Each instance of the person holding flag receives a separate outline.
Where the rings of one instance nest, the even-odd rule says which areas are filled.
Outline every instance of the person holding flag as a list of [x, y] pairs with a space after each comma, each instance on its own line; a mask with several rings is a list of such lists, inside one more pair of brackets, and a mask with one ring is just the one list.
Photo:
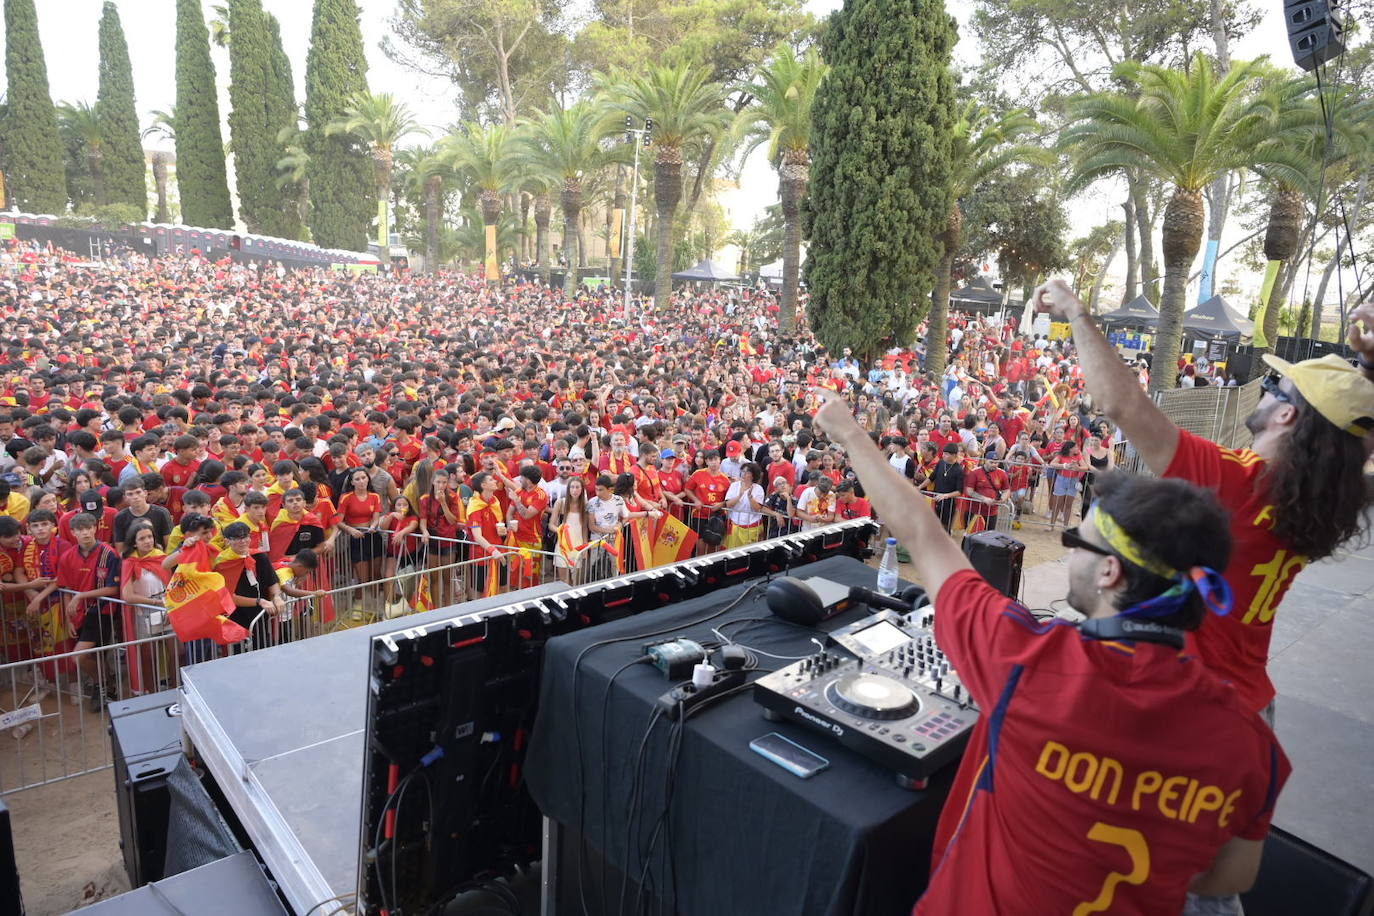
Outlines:
[[185, 536], [180, 545], [162, 560], [164, 568], [174, 571], [164, 596], [173, 630], [194, 656], [200, 656], [199, 647], [188, 645], [203, 640], [211, 640], [220, 645], [229, 645], [248, 638], [249, 632], [228, 617], [235, 607], [222, 575], [214, 570], [214, 552], [209, 542], [215, 531], [213, 519], [206, 515], [190, 514], [182, 519], [181, 524]]

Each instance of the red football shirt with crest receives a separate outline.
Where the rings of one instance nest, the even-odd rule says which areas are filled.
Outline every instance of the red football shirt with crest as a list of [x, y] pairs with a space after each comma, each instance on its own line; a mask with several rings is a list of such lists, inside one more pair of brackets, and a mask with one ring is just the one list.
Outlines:
[[1233, 548], [1228, 568], [1223, 572], [1233, 591], [1233, 611], [1225, 616], [1208, 615], [1189, 645], [1217, 675], [1234, 683], [1248, 705], [1256, 711], [1265, 707], [1276, 694], [1266, 670], [1274, 613], [1294, 578], [1306, 565], [1309, 559], [1287, 548], [1272, 532], [1274, 509], [1262, 478], [1266, 464], [1254, 451], [1227, 448], [1180, 429], [1177, 450], [1164, 476], [1182, 479], [1214, 490], [1229, 513]]
[[1290, 768], [1271, 730], [1235, 691], [1194, 657], [1161, 644], [1088, 639], [1068, 621], [1039, 622], [1026, 607], [1000, 594], [971, 569], [950, 576], [936, 597], [935, 636], [981, 711], [938, 826], [928, 890], [915, 907], [916, 916], [1038, 916], [1075, 913], [1152, 914], [1182, 911], [1189, 881], [1212, 864], [1220, 847], [1235, 836], [1258, 841], [1267, 835], [1274, 804]]

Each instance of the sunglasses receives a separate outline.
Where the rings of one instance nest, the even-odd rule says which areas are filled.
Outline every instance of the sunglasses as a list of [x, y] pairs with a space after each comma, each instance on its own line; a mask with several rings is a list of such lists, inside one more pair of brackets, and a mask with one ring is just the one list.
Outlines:
[[1099, 546], [1088, 541], [1081, 536], [1078, 525], [1072, 528], [1064, 529], [1061, 533], [1061, 542], [1064, 547], [1082, 549], [1103, 556], [1114, 556], [1115, 552]]
[[1275, 373], [1269, 373], [1264, 376], [1261, 382], [1261, 387], [1263, 391], [1273, 396], [1276, 400], [1287, 403], [1292, 403], [1292, 397], [1280, 388], [1280, 378], [1282, 377]]

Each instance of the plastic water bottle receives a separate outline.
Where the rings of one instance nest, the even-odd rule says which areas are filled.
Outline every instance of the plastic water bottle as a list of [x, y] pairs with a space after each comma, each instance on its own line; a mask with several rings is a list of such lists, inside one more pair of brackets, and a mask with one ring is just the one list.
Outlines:
[[890, 596], [896, 594], [898, 583], [898, 563], [896, 553], [897, 540], [893, 537], [888, 537], [877, 575], [876, 591], [881, 594]]

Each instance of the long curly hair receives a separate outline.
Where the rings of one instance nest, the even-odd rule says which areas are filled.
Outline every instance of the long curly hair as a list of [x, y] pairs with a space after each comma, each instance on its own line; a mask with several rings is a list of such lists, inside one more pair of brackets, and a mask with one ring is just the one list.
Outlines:
[[1268, 462], [1260, 482], [1273, 506], [1273, 535], [1291, 549], [1313, 561], [1327, 557], [1346, 541], [1362, 542], [1368, 534], [1364, 511], [1368, 501], [1362, 467], [1365, 460], [1364, 441], [1337, 428], [1306, 402], [1295, 389], [1290, 393], [1298, 416], [1277, 457]]

